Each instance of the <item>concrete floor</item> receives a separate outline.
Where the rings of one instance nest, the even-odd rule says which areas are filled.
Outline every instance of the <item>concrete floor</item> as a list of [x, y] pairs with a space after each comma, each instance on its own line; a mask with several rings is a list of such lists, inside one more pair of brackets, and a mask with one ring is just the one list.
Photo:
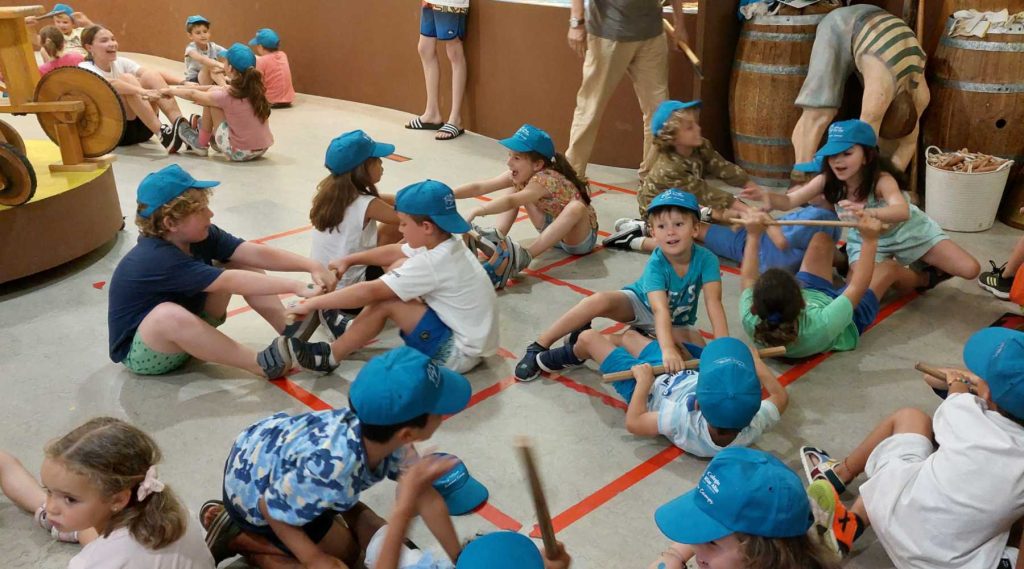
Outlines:
[[[536, 520], [512, 443], [516, 434], [534, 436], [558, 532], [581, 568], [646, 566], [667, 544], [652, 521], [655, 507], [693, 487], [706, 462], [681, 454], [664, 439], [637, 439], [624, 429], [624, 406], [611, 390], [601, 386], [593, 367], [568, 372], [568, 377], [517, 384], [510, 379], [516, 358], [541, 329], [589, 292], [617, 288], [638, 277], [647, 258], [639, 253], [600, 250], [577, 261], [546, 267], [566, 257], [551, 252], [533, 262], [535, 272], [499, 294], [502, 352], [468, 375], [476, 392], [475, 405], [446, 422], [431, 444], [462, 457], [476, 477], [491, 490], [490, 508], [455, 520], [462, 537], [503, 527], [530, 529]], [[276, 411], [303, 412], [310, 408], [275, 385], [233, 369], [194, 362], [166, 377], [136, 377], [107, 358], [106, 287], [117, 261], [132, 247], [138, 234], [129, 217], [128, 227], [109, 245], [61, 268], [0, 287], [0, 380], [6, 402], [0, 422], [0, 448], [18, 456], [32, 472], [38, 472], [44, 443], [97, 414], [130, 420], [157, 438], [166, 456], [160, 473], [194, 512], [206, 498], [219, 497], [222, 465], [232, 439], [247, 425]], [[469, 133], [454, 142], [434, 142], [431, 134], [403, 130], [404, 113], [353, 103], [300, 95], [294, 108], [274, 112], [272, 123], [276, 143], [264, 159], [244, 165], [185, 155], [169, 158], [155, 141], [120, 151], [114, 166], [123, 212], [135, 211], [135, 187], [145, 174], [176, 161], [198, 178], [222, 180], [211, 201], [216, 223], [237, 235], [304, 254], [309, 253], [308, 209], [315, 185], [324, 174], [322, 155], [331, 137], [359, 127], [412, 160], [402, 163], [386, 161], [381, 189], [388, 193], [429, 176], [454, 186], [501, 173], [507, 152], [493, 140]], [[858, 351], [833, 355], [816, 365], [797, 370], [777, 361], [769, 364], [791, 382], [791, 405], [780, 425], [757, 444], [799, 470], [798, 447], [812, 442], [841, 455], [852, 449], [876, 422], [903, 405], [933, 411], [939, 401], [911, 369], [916, 360], [957, 366], [966, 337], [1016, 307], [994, 299], [973, 282], [951, 281], [899, 308], [865, 336]], [[63, 568], [79, 547], [55, 543], [7, 500], [0, 497], [0, 557], [6, 567]], [[326, 377], [301, 372], [289, 380], [312, 395], [313, 404], [344, 405], [349, 384], [365, 360], [399, 343], [390, 329], [376, 343]], [[1019, 233], [1001, 224], [982, 234], [953, 234], [955, 239], [983, 261], [1005, 258]], [[222, 330], [254, 348], [263, 348], [275, 333], [252, 311], [243, 311], [229, 318]], [[605, 231], [618, 218], [636, 213], [634, 196], [595, 185], [595, 204]], [[860, 541], [847, 567], [880, 568], [892, 566], [870, 532]], [[634, 171], [593, 166], [592, 180], [626, 189], [637, 187]], [[732, 333], [746, 340], [736, 315], [739, 278], [728, 272], [723, 275], [726, 306]], [[395, 486], [384, 483], [365, 494], [364, 500], [384, 516], [389, 512]], [[34, 118], [6, 116], [26, 138], [44, 138]], [[411, 535], [422, 547], [437, 546], [420, 524]], [[512, 231], [519, 238], [535, 233], [521, 222]], [[181, 65], [140, 55], [137, 60], [164, 65]], [[702, 308], [700, 328], [709, 328]]]

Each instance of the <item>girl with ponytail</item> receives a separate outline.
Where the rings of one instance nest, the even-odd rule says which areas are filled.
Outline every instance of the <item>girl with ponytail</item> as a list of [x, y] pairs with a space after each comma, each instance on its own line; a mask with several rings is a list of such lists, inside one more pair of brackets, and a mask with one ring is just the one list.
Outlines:
[[66, 45], [65, 38], [62, 32], [54, 26], [44, 26], [39, 33], [40, 41], [45, 61], [40, 67], [40, 74], [44, 75], [57, 67], [74, 67], [85, 60], [84, 56], [73, 50], [65, 50]]

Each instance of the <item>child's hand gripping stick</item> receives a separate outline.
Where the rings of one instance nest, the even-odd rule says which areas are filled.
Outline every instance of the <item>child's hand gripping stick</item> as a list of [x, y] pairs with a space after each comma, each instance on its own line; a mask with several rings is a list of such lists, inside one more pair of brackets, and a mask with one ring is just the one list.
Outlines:
[[[633, 378], [632, 370], [611, 373], [602, 375], [602, 383], [609, 383], [628, 380]], [[775, 357], [784, 355], [786, 350], [784, 346], [765, 348], [758, 350], [758, 355], [763, 358], [768, 357]], [[684, 369], [692, 369], [699, 367], [700, 359], [691, 359], [684, 362]], [[666, 369], [663, 365], [652, 366], [654, 375], [665, 373]]]

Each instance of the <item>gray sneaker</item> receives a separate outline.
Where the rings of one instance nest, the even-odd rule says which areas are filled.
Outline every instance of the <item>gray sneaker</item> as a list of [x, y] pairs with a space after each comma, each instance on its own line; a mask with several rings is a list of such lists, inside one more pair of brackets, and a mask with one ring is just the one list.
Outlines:
[[288, 346], [288, 339], [283, 336], [279, 336], [265, 349], [257, 354], [257, 361], [259, 365], [268, 379], [275, 379], [281, 377], [293, 368], [293, 358]]
[[207, 150], [200, 147], [199, 140], [199, 132], [195, 129], [186, 121], [182, 119], [176, 122], [176, 133], [178, 137], [187, 147], [187, 151], [196, 152], [203, 152]]

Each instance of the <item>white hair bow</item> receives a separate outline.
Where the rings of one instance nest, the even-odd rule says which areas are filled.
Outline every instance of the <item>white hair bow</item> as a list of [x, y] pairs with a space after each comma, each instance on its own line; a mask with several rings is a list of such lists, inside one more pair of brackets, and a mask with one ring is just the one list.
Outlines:
[[144, 480], [139, 486], [137, 493], [137, 498], [140, 503], [153, 493], [159, 493], [163, 491], [165, 487], [164, 483], [157, 478], [157, 470], [155, 464], [147, 470]]

